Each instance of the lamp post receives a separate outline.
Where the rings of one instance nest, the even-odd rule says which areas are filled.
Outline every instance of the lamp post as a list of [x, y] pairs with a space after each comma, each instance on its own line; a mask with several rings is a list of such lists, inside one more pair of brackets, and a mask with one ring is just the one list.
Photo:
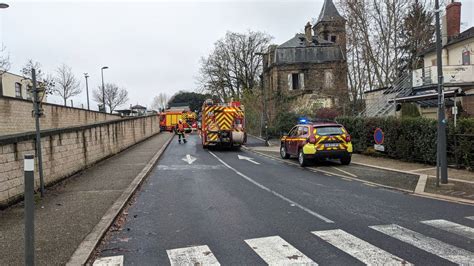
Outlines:
[[89, 76], [88, 73], [84, 73], [85, 78], [86, 82], [86, 87], [87, 103], [87, 109], [90, 110], [89, 99], [88, 84], [88, 80]]
[[437, 147], [437, 185], [440, 178], [442, 184], [447, 184], [448, 182], [447, 164], [446, 137], [446, 130], [445, 107], [443, 85], [442, 53], [442, 45], [440, 27], [440, 13], [439, 0], [435, 0], [435, 9], [436, 44], [437, 64], [438, 86], [438, 112]]
[[[41, 90], [38, 86], [36, 78], [36, 71], [33, 67], [31, 70], [32, 84], [33, 99], [35, 122], [36, 136], [35, 140], [36, 148], [36, 154], [38, 161], [38, 169], [40, 180], [40, 191], [41, 197], [44, 197], [44, 178], [43, 171], [42, 156], [41, 141], [40, 118], [42, 114], [42, 109], [41, 111], [40, 105], [46, 92]], [[42, 96], [39, 95], [40, 91], [42, 94]]]
[[103, 66], [101, 69], [102, 85], [102, 91], [103, 97], [102, 102], [102, 106], [104, 113], [106, 113], [105, 100], [105, 88], [104, 84], [103, 71], [104, 69], [108, 69], [108, 66]]
[[267, 54], [263, 52], [256, 52], [255, 55], [262, 56], [262, 73], [260, 76], [260, 83], [262, 91], [263, 111], [265, 135], [265, 145], [268, 146], [269, 146], [268, 141], [268, 123], [266, 106], [267, 104], [266, 95], [266, 91], [264, 87], [264, 56]]

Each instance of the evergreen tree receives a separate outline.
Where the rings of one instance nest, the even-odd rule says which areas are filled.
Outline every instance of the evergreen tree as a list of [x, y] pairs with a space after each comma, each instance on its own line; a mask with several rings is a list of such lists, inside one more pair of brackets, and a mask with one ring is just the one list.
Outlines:
[[406, 69], [413, 70], [422, 67], [422, 61], [418, 54], [431, 46], [433, 42], [435, 28], [433, 24], [433, 13], [429, 12], [427, 9], [426, 3], [423, 3], [419, 0], [414, 0], [414, 1], [404, 19], [402, 35], [403, 43], [400, 48], [404, 51], [405, 56], [401, 58], [400, 66], [401, 70]]

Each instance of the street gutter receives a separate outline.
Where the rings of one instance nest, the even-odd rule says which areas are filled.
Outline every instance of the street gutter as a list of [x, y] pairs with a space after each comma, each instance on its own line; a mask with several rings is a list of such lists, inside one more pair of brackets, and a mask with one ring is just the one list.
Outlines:
[[150, 160], [138, 175], [134, 178], [132, 182], [124, 191], [121, 195], [107, 211], [100, 220], [99, 222], [84, 239], [75, 251], [69, 260], [65, 265], [86, 265], [86, 264], [97, 246], [110, 227], [139, 187], [154, 167], [156, 163], [172, 140], [175, 135], [171, 135], [171, 137]]

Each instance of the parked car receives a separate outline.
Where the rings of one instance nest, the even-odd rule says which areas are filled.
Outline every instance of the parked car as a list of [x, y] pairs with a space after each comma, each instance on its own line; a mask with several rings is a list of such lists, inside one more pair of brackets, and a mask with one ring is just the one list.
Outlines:
[[284, 159], [288, 159], [292, 156], [297, 156], [299, 164], [302, 166], [306, 166], [311, 161], [318, 159], [339, 159], [342, 165], [349, 165], [351, 161], [351, 156], [353, 149], [350, 135], [343, 126], [334, 122], [315, 122], [313, 123], [299, 124], [293, 127], [286, 135], [281, 138], [280, 156]]

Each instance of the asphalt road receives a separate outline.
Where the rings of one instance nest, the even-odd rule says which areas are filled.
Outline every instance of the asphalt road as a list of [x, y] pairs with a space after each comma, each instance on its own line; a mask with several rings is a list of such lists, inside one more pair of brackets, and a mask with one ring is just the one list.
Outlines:
[[122, 230], [112, 234], [109, 241], [99, 254], [101, 258], [112, 257], [124, 261], [124, 265], [206, 264], [239, 265], [289, 264], [294, 263], [332, 265], [394, 264], [412, 263], [426, 265], [474, 264], [474, 207], [419, 197], [396, 191], [366, 185], [362, 182], [348, 180], [328, 174], [315, 172], [245, 151], [204, 150], [199, 144], [199, 137], [191, 135], [187, 144], [179, 144], [175, 139], [169, 146], [139, 193], [135, 203], [128, 211], [128, 219]]

